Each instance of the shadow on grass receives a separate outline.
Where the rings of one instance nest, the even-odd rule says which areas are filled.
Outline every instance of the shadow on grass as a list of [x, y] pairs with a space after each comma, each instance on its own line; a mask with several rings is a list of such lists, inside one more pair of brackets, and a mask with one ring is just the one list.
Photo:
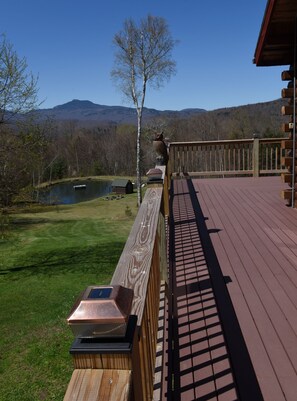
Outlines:
[[49, 222], [51, 220], [44, 218], [37, 218], [33, 217], [35, 218], [13, 218], [10, 223], [12, 226], [13, 227], [22, 227], [22, 226], [26, 227], [29, 225], [41, 224]]
[[125, 243], [124, 241], [116, 241], [109, 243], [102, 243], [90, 246], [86, 246], [79, 248], [75, 247], [59, 249], [54, 251], [45, 251], [28, 254], [22, 258], [22, 264], [16, 263], [14, 266], [0, 270], [0, 276], [5, 276], [10, 279], [17, 279], [38, 274], [50, 275], [57, 274], [82, 272], [95, 273], [102, 270], [112, 273], [117, 263]]

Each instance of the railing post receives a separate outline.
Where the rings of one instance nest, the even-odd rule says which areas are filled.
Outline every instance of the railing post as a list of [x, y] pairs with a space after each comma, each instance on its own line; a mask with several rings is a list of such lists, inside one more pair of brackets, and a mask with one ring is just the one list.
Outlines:
[[255, 177], [259, 177], [260, 173], [259, 162], [259, 158], [260, 142], [258, 137], [255, 133], [254, 135], [253, 146], [253, 176]]
[[154, 187], [163, 186], [163, 192], [162, 205], [160, 211], [158, 226], [158, 244], [157, 242], [159, 257], [159, 265], [161, 277], [161, 280], [166, 282], [168, 285], [167, 259], [166, 233], [165, 227], [166, 225], [166, 220], [169, 216], [169, 178], [167, 172], [168, 166], [156, 166], [156, 168], [149, 171], [147, 174], [149, 177], [151, 171], [155, 172], [158, 170], [163, 173], [160, 176], [160, 180], [156, 180], [156, 175], [153, 179], [149, 178], [147, 183], [148, 187]]
[[[138, 372], [138, 363], [136, 366], [134, 355], [138, 348], [137, 333], [137, 317], [130, 314], [133, 300], [133, 290], [117, 285], [110, 286], [90, 286], [85, 290], [80, 299], [74, 306], [68, 318], [68, 322], [76, 336], [70, 351], [73, 357], [74, 371], [63, 401], [93, 401], [91, 394], [97, 392], [101, 397], [102, 401], [110, 401], [117, 399], [128, 401], [143, 400], [136, 396], [137, 387], [132, 394], [131, 389], [132, 372]], [[138, 373], [138, 382], [140, 376]]]
[[172, 163], [174, 162], [173, 157], [174, 148], [173, 146], [172, 148], [170, 143], [168, 147], [168, 152], [169, 156], [166, 168], [167, 183], [167, 187], [165, 188], [167, 191], [168, 192], [170, 188], [171, 182], [171, 178], [174, 164]]
[[169, 198], [170, 180], [170, 176], [168, 175], [168, 171], [166, 167], [166, 169], [165, 174], [163, 182], [163, 206], [165, 218], [169, 216]]

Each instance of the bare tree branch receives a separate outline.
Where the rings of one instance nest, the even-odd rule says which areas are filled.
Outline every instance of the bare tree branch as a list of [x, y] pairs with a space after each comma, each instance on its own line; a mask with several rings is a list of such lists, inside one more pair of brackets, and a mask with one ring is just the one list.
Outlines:
[[0, 124], [6, 122], [18, 113], [25, 113], [33, 109], [37, 103], [37, 83], [38, 79], [34, 78], [31, 72], [27, 72], [27, 63], [25, 58], [19, 58], [13, 47], [6, 39], [3, 34], [0, 38]]

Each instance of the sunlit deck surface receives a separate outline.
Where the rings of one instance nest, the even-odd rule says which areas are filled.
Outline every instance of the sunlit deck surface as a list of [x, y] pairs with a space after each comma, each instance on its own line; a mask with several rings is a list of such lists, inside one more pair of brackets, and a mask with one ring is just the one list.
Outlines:
[[168, 400], [272, 401], [297, 400], [297, 211], [286, 206], [279, 193], [283, 187], [280, 177], [257, 178], [192, 179], [175, 179], [172, 186], [169, 255], [169, 263], [172, 273], [170, 280], [174, 297], [170, 298], [168, 326], [169, 337], [164, 366], [165, 385], [160, 398]]

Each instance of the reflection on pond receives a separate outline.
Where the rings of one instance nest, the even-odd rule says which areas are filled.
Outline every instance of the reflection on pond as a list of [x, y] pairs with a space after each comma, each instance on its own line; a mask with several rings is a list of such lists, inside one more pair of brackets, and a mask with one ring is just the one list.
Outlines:
[[112, 191], [111, 181], [104, 181], [87, 180], [83, 181], [67, 182], [56, 184], [41, 191], [39, 197], [41, 202], [48, 204], [73, 204], [82, 202], [94, 199], [98, 197], [105, 196]]

